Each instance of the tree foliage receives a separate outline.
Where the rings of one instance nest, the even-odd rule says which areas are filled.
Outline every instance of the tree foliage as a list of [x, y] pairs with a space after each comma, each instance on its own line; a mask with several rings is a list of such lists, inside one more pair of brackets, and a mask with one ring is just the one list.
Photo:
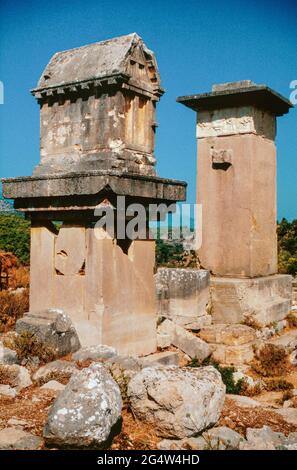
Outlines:
[[11, 252], [16, 255], [19, 260], [22, 264], [28, 264], [30, 257], [30, 222], [26, 220], [21, 216], [16, 214], [12, 214], [0, 213], [0, 250], [7, 252]]
[[278, 235], [278, 258], [279, 272], [293, 275], [297, 275], [297, 219], [293, 220], [292, 222], [288, 222], [284, 217], [279, 224], [277, 229]]

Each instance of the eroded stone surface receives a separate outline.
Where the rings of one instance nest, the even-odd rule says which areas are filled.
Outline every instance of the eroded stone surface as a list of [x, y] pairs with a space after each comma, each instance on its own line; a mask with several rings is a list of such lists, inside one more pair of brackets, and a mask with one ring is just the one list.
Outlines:
[[19, 429], [13, 427], [9, 428], [5, 428], [0, 431], [0, 450], [35, 450], [40, 448], [43, 442], [42, 438], [33, 435], [20, 429]]
[[209, 289], [209, 271], [197, 269], [169, 268], [163, 268], [158, 268], [155, 278], [158, 307], [158, 314], [163, 317], [170, 319], [175, 323], [189, 329], [198, 329], [211, 323], [211, 317], [205, 313], [206, 311], [210, 296]]
[[97, 363], [90, 366], [73, 375], [65, 389], [59, 395], [50, 409], [47, 422], [44, 431], [44, 436], [48, 445], [53, 445], [61, 447], [90, 447], [99, 448], [103, 446], [115, 431], [115, 426], [121, 418], [122, 401], [119, 387], [102, 364]]
[[156, 366], [161, 365], [167, 366], [171, 365], [175, 365], [177, 366], [179, 362], [179, 357], [178, 352], [168, 351], [164, 351], [166, 352], [157, 353], [141, 358], [141, 361], [142, 367], [150, 367], [156, 365]]
[[34, 382], [40, 382], [45, 383], [52, 379], [52, 378], [57, 379], [60, 377], [66, 378], [70, 378], [72, 374], [78, 371], [77, 365], [72, 362], [64, 360], [56, 360], [45, 365], [41, 367], [34, 373], [32, 378]]
[[170, 367], [154, 367], [144, 369], [133, 377], [128, 386], [128, 394], [133, 412], [138, 418], [155, 426], [161, 436], [169, 438], [182, 438], [192, 436], [209, 426], [216, 423], [219, 418], [224, 401], [225, 393], [225, 386], [218, 371], [212, 367], [196, 368], [180, 368], [172, 366]]
[[171, 320], [167, 319], [161, 323], [158, 328], [158, 333], [163, 334], [168, 334], [171, 339], [171, 343], [192, 358], [197, 358], [200, 362], [210, 355], [211, 350], [208, 344], [204, 341], [182, 327], [173, 323]]
[[[15, 364], [12, 365], [4, 364], [1, 367], [1, 372], [5, 377], [6, 382], [18, 393], [23, 389], [29, 387], [32, 383], [29, 372], [25, 367]], [[8, 394], [11, 391], [6, 390]]]
[[35, 336], [44, 346], [53, 350], [57, 357], [60, 357], [66, 355], [79, 349], [80, 343], [77, 333], [70, 319], [62, 309], [49, 309], [39, 312], [29, 312], [16, 322], [16, 330], [18, 334], [28, 331], [32, 332]]
[[116, 349], [110, 346], [102, 345], [97, 345], [99, 346], [95, 346], [85, 347], [80, 349], [72, 355], [73, 360], [78, 361], [92, 360], [97, 361], [105, 360], [110, 359], [117, 356], [117, 352]]
[[17, 353], [13, 350], [4, 346], [2, 342], [0, 340], [0, 364], [18, 364], [19, 362], [17, 355]]
[[55, 380], [49, 380], [51, 381], [47, 382], [40, 387], [41, 389], [46, 390], [51, 390], [59, 392], [65, 389], [65, 385]]

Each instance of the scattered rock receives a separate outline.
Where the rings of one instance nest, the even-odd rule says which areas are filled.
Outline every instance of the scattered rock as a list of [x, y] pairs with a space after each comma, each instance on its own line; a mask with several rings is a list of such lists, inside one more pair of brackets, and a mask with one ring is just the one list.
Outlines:
[[157, 332], [157, 346], [162, 349], [165, 348], [169, 347], [171, 344], [171, 335], [167, 334], [168, 333], [163, 333]]
[[245, 442], [245, 439], [238, 433], [227, 427], [223, 426], [221, 427], [216, 427], [209, 430], [203, 433], [203, 437], [205, 441], [205, 447], [210, 450], [235, 450], [239, 448], [240, 443]]
[[297, 349], [295, 349], [295, 350], [291, 352], [289, 356], [289, 360], [290, 364], [293, 364], [291, 365], [296, 366], [297, 364]]
[[297, 426], [297, 408], [283, 408], [275, 410], [275, 412], [282, 416], [283, 418], [286, 422], [294, 425]]
[[158, 328], [158, 333], [164, 334], [168, 334], [171, 339], [171, 344], [172, 344], [192, 358], [196, 358], [201, 362], [211, 354], [211, 350], [209, 346], [206, 342], [199, 338], [195, 335], [179, 325], [175, 325], [171, 320], [164, 320]]
[[6, 396], [7, 397], [14, 398], [17, 394], [17, 392], [15, 388], [13, 388], [9, 385], [0, 384], [0, 395]]
[[7, 424], [11, 427], [22, 429], [29, 424], [28, 423], [28, 422], [24, 420], [16, 418], [13, 417], [7, 421]]
[[78, 336], [70, 318], [61, 309], [49, 309], [39, 312], [29, 312], [16, 322], [16, 330], [19, 334], [26, 331], [32, 332], [41, 343], [46, 347], [53, 350], [58, 358], [60, 357], [76, 351], [80, 348], [80, 344]]
[[97, 346], [84, 347], [80, 349], [73, 354], [72, 355], [72, 359], [76, 361], [86, 361], [84, 360], [102, 361], [108, 359], [113, 358], [117, 356], [117, 352], [114, 347], [103, 345], [95, 345]]
[[33, 382], [45, 383], [52, 379], [56, 379], [59, 380], [59, 377], [65, 378], [70, 378], [72, 374], [78, 370], [77, 366], [73, 362], [62, 360], [56, 360], [45, 365], [38, 369], [33, 375]]
[[234, 401], [236, 405], [240, 407], [247, 408], [262, 407], [264, 406], [263, 403], [262, 403], [251, 398], [246, 396], [239, 395], [227, 394], [226, 397], [232, 399], [233, 403]]
[[175, 365], [177, 366], [179, 362], [179, 356], [177, 352], [170, 351], [166, 351], [166, 352], [157, 353], [141, 358], [141, 361], [142, 367], [148, 367], [156, 365], [165, 365], [163, 366], [171, 365]]
[[30, 356], [26, 358], [23, 358], [20, 364], [34, 370], [38, 368], [40, 364], [40, 360], [39, 357], [35, 356]]
[[248, 364], [253, 360], [254, 354], [253, 343], [246, 344], [236, 346], [217, 345], [215, 349], [212, 354], [213, 360], [221, 364], [231, 365], [235, 365]]
[[9, 428], [5, 428], [0, 431], [0, 450], [35, 450], [40, 448], [43, 442], [41, 438], [19, 429], [13, 427]]
[[157, 445], [158, 449], [161, 450], [204, 450], [206, 446], [206, 442], [204, 438], [202, 436], [195, 438], [194, 437], [186, 438], [179, 440], [165, 439], [160, 441]]
[[15, 364], [19, 364], [17, 353], [13, 350], [4, 346], [2, 342], [0, 340], [0, 364], [9, 364], [7, 365]]
[[213, 366], [197, 368], [179, 368], [171, 365], [170, 367], [152, 367], [144, 369], [133, 377], [128, 385], [128, 394], [132, 411], [139, 419], [154, 425], [162, 437], [181, 438], [192, 436], [218, 421], [223, 406], [225, 394], [225, 386], [218, 371]]
[[16, 392], [18, 392], [25, 388], [26, 388], [32, 385], [32, 383], [29, 372], [25, 367], [15, 364], [11, 365], [3, 364], [1, 366], [1, 375], [2, 379], [4, 385], [10, 385], [10, 387], [14, 388]]
[[142, 366], [140, 359], [130, 356], [120, 356], [107, 360], [104, 365], [108, 370], [111, 374], [114, 379], [120, 387], [123, 394], [126, 394], [127, 386], [129, 382], [134, 375], [141, 370]]
[[67, 386], [59, 395], [50, 409], [47, 422], [44, 431], [44, 436], [48, 445], [54, 445], [60, 447], [70, 447], [74, 448], [85, 447], [101, 448], [116, 430], [115, 428], [121, 417], [122, 401], [119, 387], [102, 364], [96, 363], [80, 371], [72, 376]]
[[263, 386], [263, 381], [260, 379], [255, 379], [252, 377], [238, 370], [233, 373], [233, 379], [236, 385], [239, 381], [244, 381], [244, 383], [250, 388], [254, 388], [252, 387], [259, 386], [261, 389]]
[[47, 389], [59, 392], [65, 389], [65, 385], [55, 380], [51, 380], [40, 387], [40, 389], [49, 390]]
[[229, 346], [237, 346], [253, 342], [256, 338], [255, 330], [248, 326], [240, 324], [233, 324], [229, 325], [223, 324], [216, 324], [200, 329], [199, 336], [205, 341], [209, 343], [219, 344], [223, 344]]
[[297, 331], [293, 330], [286, 333], [281, 334], [281, 335], [270, 340], [269, 343], [276, 345], [281, 346], [285, 348], [286, 352], [290, 353], [296, 349], [297, 347]]
[[297, 438], [296, 433], [290, 433], [287, 437], [282, 433], [278, 432], [274, 432], [269, 426], [264, 426], [259, 429], [248, 428], [246, 431], [246, 441], [240, 444], [240, 450], [279, 450], [284, 449], [288, 446], [297, 444]]

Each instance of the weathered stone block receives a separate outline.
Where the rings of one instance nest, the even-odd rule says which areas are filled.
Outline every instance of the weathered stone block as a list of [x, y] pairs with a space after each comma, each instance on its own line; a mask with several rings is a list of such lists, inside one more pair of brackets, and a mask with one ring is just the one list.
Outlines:
[[104, 345], [99, 345], [97, 346], [93, 346], [85, 347], [80, 349], [72, 355], [72, 359], [76, 361], [83, 361], [87, 360], [100, 361], [105, 361], [105, 360], [113, 358], [117, 356], [117, 351], [112, 347]]
[[195, 435], [218, 421], [223, 406], [225, 394], [225, 386], [218, 371], [212, 367], [190, 368], [180, 368], [172, 366], [170, 367], [153, 367], [144, 369], [133, 377], [128, 386], [128, 393], [132, 410], [136, 417], [153, 425], [161, 436], [166, 438], [182, 438]]
[[211, 317], [206, 314], [206, 310], [209, 299], [209, 272], [205, 270], [176, 268], [159, 268], [155, 276], [157, 299], [157, 307], [159, 315], [172, 320], [177, 324], [189, 329], [198, 329], [211, 323]]
[[210, 282], [211, 288], [212, 315], [214, 323], [242, 323], [247, 317], [261, 326], [265, 326], [271, 323], [285, 319], [290, 310], [292, 286], [291, 283], [291, 276], [278, 274], [271, 276], [261, 277], [250, 279], [212, 277]]
[[141, 363], [143, 368], [146, 367], [150, 367], [156, 365], [160, 365], [167, 366], [174, 365], [178, 366], [179, 360], [179, 356], [177, 352], [169, 351], [165, 351], [167, 352], [156, 353], [145, 357], [141, 359]]
[[53, 350], [57, 357], [60, 357], [76, 351], [80, 348], [80, 344], [78, 336], [70, 318], [61, 310], [55, 309], [50, 309], [39, 312], [29, 312], [16, 322], [16, 330], [19, 334], [26, 331], [32, 332], [35, 336], [44, 346]]
[[236, 346], [218, 345], [216, 346], [212, 354], [213, 359], [217, 362], [223, 364], [232, 364], [236, 365], [247, 364], [253, 360], [254, 356], [253, 343], [249, 343], [241, 345]]
[[221, 344], [233, 346], [242, 345], [256, 340], [256, 333], [254, 329], [245, 325], [239, 325], [235, 324], [231, 325], [223, 325], [217, 324], [201, 329], [199, 333], [200, 338], [209, 343]]
[[172, 344], [192, 358], [197, 358], [200, 362], [210, 355], [211, 350], [208, 344], [204, 341], [180, 326], [175, 324], [169, 320], [164, 320], [158, 328], [158, 333], [165, 333], [170, 335]]

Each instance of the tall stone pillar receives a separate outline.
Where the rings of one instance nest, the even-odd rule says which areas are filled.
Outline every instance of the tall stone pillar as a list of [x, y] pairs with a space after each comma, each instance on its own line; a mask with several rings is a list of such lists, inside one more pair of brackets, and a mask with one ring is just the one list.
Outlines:
[[276, 150], [275, 146], [276, 126], [276, 117], [287, 113], [292, 105], [289, 101], [264, 85], [257, 85], [249, 81], [214, 85], [211, 93], [181, 97], [177, 100], [197, 112], [197, 140], [198, 154], [197, 177], [197, 203], [202, 205], [202, 226], [197, 228], [202, 236], [202, 244], [198, 252], [202, 267], [209, 270], [212, 276], [213, 319], [219, 323], [243, 321], [245, 317], [250, 316], [262, 325], [283, 319], [287, 314], [290, 304], [290, 276], [277, 275], [276, 191]]
[[[125, 231], [132, 216], [125, 211], [131, 203], [140, 203], [146, 215], [151, 203], [169, 205], [186, 198], [186, 183], [157, 177], [155, 173], [154, 141], [156, 104], [163, 93], [155, 57], [136, 33], [58, 53], [54, 55], [42, 74], [37, 86], [32, 92], [40, 106], [40, 163], [30, 176], [3, 180], [3, 193], [5, 197], [13, 199], [15, 208], [23, 212], [31, 221], [30, 311], [34, 312], [46, 309], [61, 308], [70, 316], [76, 328], [82, 345], [106, 344], [113, 346], [122, 354], [148, 354], [156, 350], [156, 320], [155, 289], [153, 280], [155, 251], [154, 241], [147, 237], [148, 219], [139, 237], [131, 239]], [[111, 209], [115, 219], [114, 234], [97, 227], [104, 214], [95, 210], [102, 207]], [[124, 208], [119, 201], [119, 195], [125, 198]]]

